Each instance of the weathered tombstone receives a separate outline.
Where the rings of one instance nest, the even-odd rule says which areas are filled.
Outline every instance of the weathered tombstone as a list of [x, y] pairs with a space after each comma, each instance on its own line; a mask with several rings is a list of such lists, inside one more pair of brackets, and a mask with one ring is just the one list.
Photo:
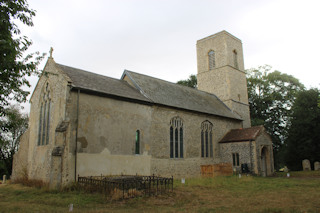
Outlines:
[[3, 184], [6, 184], [6, 175], [3, 175]]
[[319, 161], [315, 161], [317, 162], [314, 162], [314, 170], [317, 171], [315, 170], [320, 170], [320, 162]]
[[290, 170], [286, 167], [288, 166], [285, 166], [283, 171], [286, 173], [290, 172], [288, 171]]
[[308, 159], [304, 159], [302, 162], [303, 171], [310, 171], [311, 169], [310, 161]]

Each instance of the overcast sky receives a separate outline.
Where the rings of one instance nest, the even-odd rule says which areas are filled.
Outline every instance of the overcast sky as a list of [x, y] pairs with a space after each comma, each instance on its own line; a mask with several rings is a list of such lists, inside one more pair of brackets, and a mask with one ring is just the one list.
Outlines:
[[[196, 41], [212, 34], [225, 30], [242, 40], [243, 45], [245, 69], [267, 64], [272, 66], [275, 70], [292, 75], [300, 80], [307, 88], [314, 87], [320, 87], [320, 71], [319, 67], [320, 59], [320, 0], [306, 0], [302, 1], [290, 0], [53, 0], [28, 0], [29, 7], [37, 11], [34, 21], [34, 27], [21, 27], [23, 34], [28, 36], [33, 42], [31, 51], [49, 52], [50, 46], [54, 48], [53, 57], [57, 63], [82, 69], [119, 79], [124, 69], [141, 73], [173, 82], [187, 78], [191, 74], [197, 74], [196, 55]], [[38, 79], [32, 78], [32, 91]], [[46, 60], [41, 65], [41, 70]]]

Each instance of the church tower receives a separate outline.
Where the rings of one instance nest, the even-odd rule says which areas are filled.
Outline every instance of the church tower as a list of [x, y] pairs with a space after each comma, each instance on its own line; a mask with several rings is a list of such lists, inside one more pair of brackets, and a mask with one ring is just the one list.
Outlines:
[[198, 84], [198, 89], [204, 91], [214, 94], [219, 98], [234, 112], [241, 116], [243, 120], [243, 128], [251, 127], [248, 99], [246, 75], [244, 69], [244, 62], [243, 58], [242, 41], [225, 31], [220, 32], [197, 41], [197, 60], [198, 72], [197, 76]]

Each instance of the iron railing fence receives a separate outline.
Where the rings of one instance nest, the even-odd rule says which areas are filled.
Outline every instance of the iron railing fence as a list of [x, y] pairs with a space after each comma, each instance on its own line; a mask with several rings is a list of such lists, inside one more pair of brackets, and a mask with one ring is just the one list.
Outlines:
[[153, 175], [151, 176], [130, 176], [126, 175], [116, 176], [99, 176], [82, 177], [78, 176], [78, 184], [83, 188], [91, 192], [100, 192], [105, 194], [109, 196], [113, 199], [121, 199], [137, 197], [142, 196], [153, 196], [174, 191], [173, 190], [173, 177], [169, 178], [161, 177]]

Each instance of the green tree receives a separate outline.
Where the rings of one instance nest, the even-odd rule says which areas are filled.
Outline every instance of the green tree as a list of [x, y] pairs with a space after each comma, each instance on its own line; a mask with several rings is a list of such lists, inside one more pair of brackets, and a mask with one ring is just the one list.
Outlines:
[[187, 86], [193, 88], [197, 88], [197, 79], [196, 75], [191, 74], [187, 80], [181, 80], [176, 83], [182, 85]]
[[271, 66], [267, 65], [247, 70], [247, 77], [248, 93], [250, 109], [251, 122], [252, 126], [260, 125], [264, 125], [271, 136], [273, 141], [275, 161], [277, 167], [279, 164], [283, 163], [282, 155], [280, 151], [284, 142], [288, 135], [288, 130], [290, 126], [290, 121], [292, 114], [291, 108], [298, 92], [304, 89], [304, 85], [299, 82], [299, 80], [290, 75], [285, 74], [278, 71], [271, 71]]
[[18, 106], [11, 106], [5, 109], [5, 116], [1, 118], [0, 122], [1, 126], [5, 127], [4, 129], [0, 129], [0, 165], [3, 168], [0, 168], [0, 172], [2, 172], [1, 177], [3, 174], [11, 175], [12, 170], [12, 166], [13, 156], [19, 148], [20, 138], [26, 130], [28, 126], [28, 117], [24, 114], [21, 113]]
[[291, 126], [289, 130], [289, 135], [286, 141], [286, 145], [285, 160], [287, 166], [292, 170], [302, 170], [302, 160], [309, 159], [312, 165], [316, 161], [320, 161], [320, 109], [317, 105], [318, 98], [320, 94], [320, 91], [317, 89], [311, 89], [309, 90], [299, 92], [292, 108], [293, 113], [292, 117]]
[[22, 36], [18, 26], [13, 22], [17, 20], [28, 26], [33, 26], [32, 17], [35, 16], [35, 11], [28, 8], [27, 0], [1, 0], [0, 5], [0, 70], [1, 74], [0, 83], [0, 116], [5, 116], [5, 107], [9, 105], [10, 101], [14, 100], [20, 103], [25, 102], [29, 92], [22, 89], [22, 86], [26, 86], [31, 87], [26, 77], [38, 73], [37, 67], [44, 56], [44, 54], [40, 55], [39, 52], [27, 54], [26, 52], [32, 43], [26, 36]]

